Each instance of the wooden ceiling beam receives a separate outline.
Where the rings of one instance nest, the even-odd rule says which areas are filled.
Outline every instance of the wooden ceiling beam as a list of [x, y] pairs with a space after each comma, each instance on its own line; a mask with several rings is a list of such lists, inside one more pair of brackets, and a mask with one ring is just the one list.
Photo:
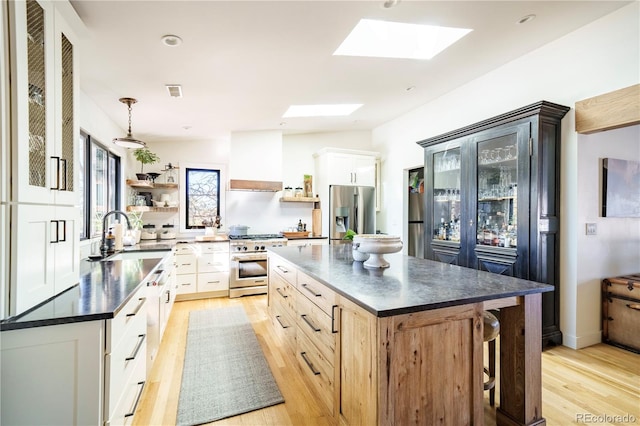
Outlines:
[[636, 84], [628, 87], [597, 96], [579, 101], [575, 103], [575, 122], [576, 132], [586, 134], [628, 126], [634, 125], [640, 123], [640, 84]]

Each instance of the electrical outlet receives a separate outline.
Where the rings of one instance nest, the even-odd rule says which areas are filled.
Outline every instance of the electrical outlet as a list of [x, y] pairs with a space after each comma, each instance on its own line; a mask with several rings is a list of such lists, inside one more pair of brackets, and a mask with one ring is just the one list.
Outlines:
[[596, 235], [597, 233], [597, 224], [595, 223], [586, 223], [586, 235]]

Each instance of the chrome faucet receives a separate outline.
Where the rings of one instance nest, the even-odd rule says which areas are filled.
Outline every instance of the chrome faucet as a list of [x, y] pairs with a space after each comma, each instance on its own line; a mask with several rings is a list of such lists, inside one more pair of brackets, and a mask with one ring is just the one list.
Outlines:
[[102, 235], [101, 240], [100, 251], [103, 257], [104, 257], [107, 251], [107, 248], [105, 232], [107, 220], [108, 217], [112, 215], [118, 214], [122, 215], [126, 219], [127, 225], [127, 229], [130, 230], [132, 229], [129, 218], [125, 212], [117, 210], [113, 210], [106, 213], [103, 217]]

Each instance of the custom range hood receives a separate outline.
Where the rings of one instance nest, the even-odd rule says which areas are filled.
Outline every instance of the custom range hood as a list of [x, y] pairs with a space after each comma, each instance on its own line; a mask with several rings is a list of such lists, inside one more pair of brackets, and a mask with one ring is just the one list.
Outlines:
[[246, 180], [230, 179], [229, 182], [229, 190], [242, 191], [272, 192], [282, 191], [283, 187], [283, 183], [279, 181]]

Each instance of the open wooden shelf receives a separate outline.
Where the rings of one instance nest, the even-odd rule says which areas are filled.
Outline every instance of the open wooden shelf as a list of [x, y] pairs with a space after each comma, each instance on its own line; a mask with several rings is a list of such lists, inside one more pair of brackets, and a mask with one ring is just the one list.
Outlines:
[[140, 206], [135, 206], [131, 205], [126, 207], [126, 212], [166, 212], [170, 213], [174, 212], [177, 213], [180, 209], [177, 207], [162, 207]]
[[318, 202], [321, 200], [317, 197], [281, 197], [279, 202]]
[[148, 181], [132, 180], [126, 180], [126, 184], [131, 187], [136, 188], [152, 189], [156, 188], [163, 189], [178, 189], [178, 183], [152, 183]]

